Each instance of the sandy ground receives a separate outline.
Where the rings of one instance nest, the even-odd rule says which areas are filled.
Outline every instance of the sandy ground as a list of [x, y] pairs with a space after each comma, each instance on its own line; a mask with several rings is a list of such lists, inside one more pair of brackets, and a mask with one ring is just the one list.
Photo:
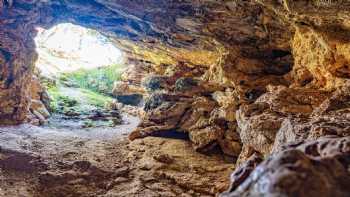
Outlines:
[[97, 196], [213, 196], [227, 186], [229, 174], [233, 168], [233, 164], [226, 162], [218, 153], [210, 156], [195, 153], [188, 141], [173, 139], [168, 139], [151, 137], [130, 142], [126, 139], [126, 135], [138, 124], [138, 117], [127, 116], [127, 124], [112, 128], [96, 128], [84, 129], [39, 127], [26, 124], [12, 127], [0, 127], [0, 196], [13, 197], [22, 196], [27, 197], [36, 196], [40, 197]]

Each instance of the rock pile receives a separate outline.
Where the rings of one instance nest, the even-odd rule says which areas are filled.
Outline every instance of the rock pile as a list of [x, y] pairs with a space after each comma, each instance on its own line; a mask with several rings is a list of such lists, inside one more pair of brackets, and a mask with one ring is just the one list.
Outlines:
[[[114, 93], [143, 94], [145, 101], [145, 109], [140, 126], [128, 136], [132, 140], [152, 135], [159, 136], [167, 132], [181, 132], [186, 134], [196, 150], [207, 153], [218, 146], [227, 155], [236, 158], [237, 170], [232, 177], [232, 187], [223, 196], [349, 196], [349, 170], [348, 153], [349, 122], [350, 24], [350, 3], [346, 1], [282, 1], [278, 0], [228, 1], [180, 1], [138, 0], [102, 1], [98, 0], [76, 1], [8, 1], [0, 0], [0, 124], [11, 124], [23, 122], [32, 103], [29, 94], [33, 63], [36, 57], [33, 39], [36, 25], [47, 27], [59, 22], [68, 21], [96, 29], [106, 34], [124, 50], [128, 60], [134, 63], [133, 68], [124, 75], [122, 84], [116, 84]], [[141, 83], [148, 76], [153, 76], [149, 82]]]

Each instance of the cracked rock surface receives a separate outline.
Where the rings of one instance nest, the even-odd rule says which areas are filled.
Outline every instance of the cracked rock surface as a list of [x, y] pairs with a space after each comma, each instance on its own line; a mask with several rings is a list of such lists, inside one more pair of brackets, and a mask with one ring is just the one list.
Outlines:
[[[172, 166], [176, 160], [176, 154], [171, 152], [179, 149], [204, 154], [214, 153], [231, 159], [231, 167], [237, 167], [231, 178], [231, 187], [221, 196], [349, 196], [349, 164], [348, 160], [350, 103], [350, 1], [302, 0], [298, 1], [276, 0], [229, 1], [151, 0], [96, 0], [76, 1], [72, 0], [50, 1], [0, 0], [0, 124], [10, 125], [26, 122], [37, 123], [45, 113], [45, 99], [39, 98], [37, 93], [44, 95], [33, 79], [33, 66], [37, 56], [33, 39], [36, 34], [35, 26], [48, 28], [58, 23], [69, 22], [95, 29], [107, 36], [126, 54], [129, 69], [123, 74], [121, 82], [116, 83], [113, 91], [117, 94], [142, 94], [145, 99], [144, 113], [139, 113], [142, 122], [129, 134], [131, 153], [136, 149], [145, 154], [153, 148], [150, 144], [166, 141], [156, 149], [168, 148], [164, 154], [152, 156], [153, 160], [163, 163], [161, 167], [142, 159], [144, 155], [132, 158], [142, 170], [156, 169], [152, 177], [156, 180], [172, 180], [166, 184], [175, 184], [173, 193], [153, 193], [169, 186], [150, 179], [140, 194], [171, 196], [183, 192], [185, 186], [189, 186], [188, 196], [204, 195], [214, 195], [224, 190], [225, 181], [214, 174], [217, 163], [200, 163], [192, 168]], [[108, 177], [114, 174], [110, 171], [91, 171], [83, 161], [66, 168], [84, 169], [90, 173]], [[169, 173], [162, 174], [162, 169], [171, 169], [186, 173], [182, 176]], [[60, 172], [53, 175], [66, 179], [76, 176], [66, 172]], [[32, 166], [21, 165], [16, 170], [31, 170]], [[122, 194], [138, 195], [132, 190], [125, 190]], [[126, 181], [124, 177], [115, 181], [120, 185]], [[54, 189], [61, 187], [61, 183], [52, 183]], [[25, 160], [32, 160], [31, 156], [19, 156]], [[140, 178], [134, 185], [143, 183]], [[74, 180], [75, 184], [79, 185], [81, 180]], [[47, 174], [43, 180], [51, 180]], [[113, 154], [109, 159], [119, 158]], [[40, 164], [38, 169], [46, 168]], [[9, 168], [5, 161], [4, 167]]]

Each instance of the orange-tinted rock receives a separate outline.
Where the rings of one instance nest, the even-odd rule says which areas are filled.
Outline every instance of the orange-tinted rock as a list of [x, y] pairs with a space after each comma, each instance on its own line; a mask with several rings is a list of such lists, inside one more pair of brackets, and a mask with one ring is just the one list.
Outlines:
[[[71, 22], [96, 29], [109, 36], [127, 55], [128, 60], [135, 63], [123, 76], [123, 83], [116, 84], [115, 93], [130, 93], [151, 94], [146, 104], [142, 122], [128, 137], [132, 140], [173, 130], [188, 134], [194, 148], [203, 151], [209, 150], [215, 146], [220, 146], [224, 153], [238, 158], [239, 165], [256, 152], [268, 157], [274, 150], [274, 155], [261, 164], [248, 178], [227, 195], [236, 196], [272, 195], [325, 196], [349, 194], [347, 188], [342, 186], [348, 184], [347, 160], [341, 162], [338, 157], [348, 156], [346, 151], [330, 148], [339, 155], [322, 154], [314, 150], [315, 146], [310, 143], [320, 144], [320, 138], [330, 134], [339, 136], [325, 142], [327, 148], [329, 144], [340, 144], [346, 150], [348, 138], [339, 138], [349, 134], [349, 93], [347, 89], [349, 77], [349, 61], [350, 3], [346, 1], [283, 1], [272, 0], [260, 1], [179, 1], [137, 0], [103, 1], [99, 0], [75, 1], [8, 1], [0, 0], [0, 124], [22, 123], [28, 115], [32, 117], [42, 108], [37, 95], [32, 103], [31, 90], [33, 64], [36, 58], [34, 42], [35, 26], [49, 27], [58, 22]], [[142, 80], [150, 74], [165, 79], [166, 85], [159, 90], [147, 92], [141, 85]], [[291, 145], [288, 150], [282, 149], [287, 142], [309, 140], [305, 150]], [[306, 182], [299, 181], [307, 176]], [[338, 174], [342, 179], [335, 179]], [[34, 88], [35, 93], [40, 89]], [[145, 164], [144, 169], [150, 167]]]

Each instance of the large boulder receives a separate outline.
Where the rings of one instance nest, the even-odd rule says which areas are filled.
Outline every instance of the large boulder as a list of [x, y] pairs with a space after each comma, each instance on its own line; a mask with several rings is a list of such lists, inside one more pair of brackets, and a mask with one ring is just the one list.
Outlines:
[[211, 151], [215, 146], [220, 146], [224, 153], [231, 156], [238, 157], [241, 149], [241, 144], [236, 125], [234, 122], [230, 122], [223, 117], [218, 116], [216, 112], [219, 107], [217, 102], [210, 97], [202, 96], [193, 98], [176, 94], [154, 93], [146, 100], [144, 110], [146, 112], [141, 122], [138, 126], [129, 136], [131, 140], [148, 136], [160, 136], [167, 131], [176, 132], [187, 133], [194, 149], [203, 152]]
[[147, 112], [138, 126], [129, 136], [129, 139], [132, 140], [143, 137], [155, 135], [168, 130], [174, 130], [178, 127], [178, 123], [182, 118], [188, 108], [191, 104], [191, 99], [186, 99], [182, 98], [182, 99], [175, 95], [165, 94], [154, 94], [149, 98], [150, 100], [145, 102], [145, 111]]

